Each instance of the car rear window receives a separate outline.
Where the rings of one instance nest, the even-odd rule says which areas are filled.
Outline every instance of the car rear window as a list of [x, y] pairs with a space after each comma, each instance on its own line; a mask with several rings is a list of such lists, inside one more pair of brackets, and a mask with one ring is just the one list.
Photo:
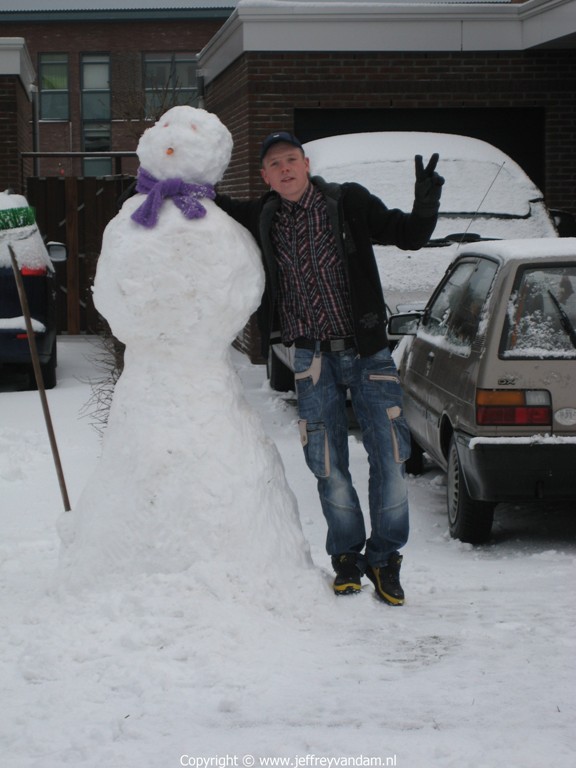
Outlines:
[[519, 270], [514, 289], [508, 304], [507, 321], [502, 342], [501, 355], [507, 358], [576, 358], [576, 263], [572, 264], [529, 267]]

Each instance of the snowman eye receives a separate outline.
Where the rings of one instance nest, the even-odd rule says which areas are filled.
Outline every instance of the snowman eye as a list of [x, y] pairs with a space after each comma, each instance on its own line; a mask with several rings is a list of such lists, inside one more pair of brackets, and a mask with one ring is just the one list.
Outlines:
[[197, 128], [196, 124], [192, 123], [191, 126], [191, 127], [193, 131], [197, 131]]
[[164, 128], [169, 126], [169, 122], [165, 122], [163, 126]]

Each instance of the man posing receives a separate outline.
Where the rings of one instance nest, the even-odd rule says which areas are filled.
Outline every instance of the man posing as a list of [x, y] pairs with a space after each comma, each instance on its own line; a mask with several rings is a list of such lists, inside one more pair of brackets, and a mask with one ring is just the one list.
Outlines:
[[[258, 200], [243, 203], [218, 194], [216, 202], [255, 236], [262, 250], [267, 284], [258, 316], [265, 357], [270, 343], [293, 345], [300, 431], [306, 462], [317, 479], [319, 497], [328, 528], [326, 547], [336, 574], [333, 585], [336, 595], [355, 593], [361, 590], [361, 576], [365, 574], [373, 583], [380, 598], [390, 605], [403, 605], [404, 595], [399, 576], [402, 557], [398, 552], [407, 541], [409, 528], [407, 492], [403, 468], [410, 451], [410, 439], [402, 408], [402, 394], [397, 372], [388, 347], [385, 305], [372, 242], [412, 250], [423, 247], [435, 228], [443, 180], [435, 171], [438, 154], [424, 168], [421, 156], [416, 157], [415, 200], [411, 214], [390, 208], [358, 183], [333, 184], [309, 175], [309, 162], [297, 137], [285, 131], [268, 135], [261, 147], [261, 176], [271, 191]], [[369, 461], [369, 501], [371, 530], [367, 539], [363, 515], [349, 469], [346, 393], [349, 392]]]

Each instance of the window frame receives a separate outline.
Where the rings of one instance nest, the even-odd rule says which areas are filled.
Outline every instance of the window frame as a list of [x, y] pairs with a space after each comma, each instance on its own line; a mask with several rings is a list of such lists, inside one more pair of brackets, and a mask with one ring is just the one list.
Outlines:
[[[111, 110], [110, 66], [111, 62], [111, 58], [109, 53], [85, 53], [81, 55], [80, 66], [80, 84], [82, 121], [83, 125], [88, 122], [111, 122], [112, 115]], [[86, 81], [87, 67], [97, 64], [106, 64], [108, 76], [106, 88], [102, 87], [86, 87]], [[87, 115], [87, 96], [105, 97], [106, 107], [103, 113], [99, 115], [91, 112], [89, 118]]]
[[[40, 52], [38, 55], [38, 100], [39, 120], [45, 122], [68, 122], [70, 119], [70, 67], [69, 54], [65, 52]], [[49, 65], [59, 65], [64, 65], [65, 69], [65, 88], [44, 88], [43, 86], [46, 81], [45, 72]], [[57, 115], [51, 114], [47, 115], [46, 103], [48, 95], [60, 95], [65, 101], [61, 114]]]
[[[84, 152], [91, 153], [87, 145], [91, 141], [100, 141], [104, 146], [92, 151], [97, 152], [112, 151], [112, 94], [110, 85], [111, 75], [111, 55], [107, 52], [90, 52], [81, 54], [80, 61], [80, 87], [81, 109], [82, 145]], [[82, 167], [83, 175], [91, 177], [111, 175], [113, 171], [112, 158], [103, 156], [88, 156], [83, 158]], [[87, 69], [93, 65], [106, 65], [107, 69], [106, 87], [84, 87], [91, 82]], [[93, 97], [103, 99], [104, 107], [101, 116], [94, 110], [90, 110], [89, 97]], [[97, 139], [100, 131], [101, 138]]]

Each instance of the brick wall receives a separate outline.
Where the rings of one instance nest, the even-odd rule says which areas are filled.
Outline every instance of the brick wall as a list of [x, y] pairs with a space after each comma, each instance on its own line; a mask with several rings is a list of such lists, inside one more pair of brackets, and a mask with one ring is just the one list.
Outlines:
[[10, 188], [20, 194], [24, 192], [19, 153], [23, 151], [30, 151], [32, 147], [32, 142], [30, 122], [32, 111], [30, 102], [18, 76], [14, 75], [0, 76], [0, 146], [3, 150], [0, 154], [0, 191]]
[[430, 108], [537, 107], [546, 110], [545, 139], [546, 189], [549, 205], [576, 211], [576, 102], [574, 86], [576, 79], [576, 50], [538, 50], [523, 52], [481, 53], [246, 53], [207, 88], [206, 107], [218, 114], [231, 129], [235, 139], [235, 155], [222, 185], [226, 190], [247, 196], [263, 192], [257, 157], [259, 143], [266, 134], [279, 128], [294, 129], [294, 110], [303, 109]]
[[[32, 105], [28, 95], [19, 80], [18, 82], [17, 95], [17, 108], [18, 112], [17, 125], [17, 138], [18, 156], [21, 152], [31, 151], [33, 147], [32, 124]], [[19, 155], [19, 181], [21, 185], [21, 190], [24, 191], [26, 177], [32, 173], [33, 164], [31, 159], [27, 159], [21, 164]]]

